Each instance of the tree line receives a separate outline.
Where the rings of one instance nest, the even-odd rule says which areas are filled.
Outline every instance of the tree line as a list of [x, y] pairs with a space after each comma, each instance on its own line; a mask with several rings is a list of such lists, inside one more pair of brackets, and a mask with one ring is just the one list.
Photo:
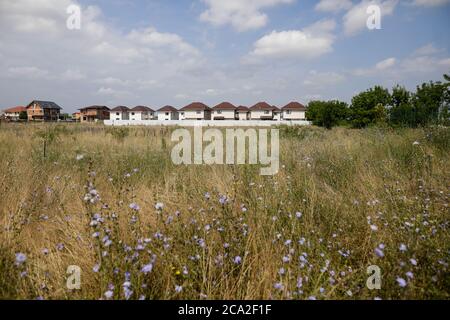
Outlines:
[[345, 102], [335, 100], [329, 101], [311, 101], [308, 105], [306, 116], [313, 124], [330, 129], [335, 126], [350, 126], [354, 128], [363, 128], [374, 125], [386, 124], [395, 127], [409, 127], [413, 128], [438, 124], [448, 126], [450, 122], [450, 75], [444, 75], [444, 81], [430, 82], [417, 86], [416, 92], [410, 92], [405, 87], [398, 85], [394, 86], [391, 91], [381, 86], [376, 86], [358, 94], [352, 98], [350, 105]]

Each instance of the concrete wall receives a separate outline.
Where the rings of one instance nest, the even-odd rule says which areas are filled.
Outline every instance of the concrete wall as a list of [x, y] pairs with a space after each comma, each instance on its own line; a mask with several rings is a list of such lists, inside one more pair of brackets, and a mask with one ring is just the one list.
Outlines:
[[172, 126], [189, 127], [200, 126], [223, 127], [267, 127], [281, 125], [286, 125], [290, 126], [297, 125], [301, 125], [306, 126], [312, 124], [307, 121], [273, 121], [251, 120], [246, 121], [232, 120], [215, 121], [213, 120], [159, 120], [135, 121], [127, 120], [129, 121], [104, 120], [104, 124], [110, 126]]

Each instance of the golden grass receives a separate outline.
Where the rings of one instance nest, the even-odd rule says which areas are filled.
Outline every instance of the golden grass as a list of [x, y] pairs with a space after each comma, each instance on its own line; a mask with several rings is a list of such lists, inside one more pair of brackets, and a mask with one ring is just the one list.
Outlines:
[[[101, 126], [63, 125], [25, 125], [1, 124], [0, 129], [0, 242], [0, 298], [29, 299], [100, 299], [110, 287], [115, 299], [124, 299], [124, 284], [129, 274], [131, 298], [162, 299], [305, 299], [312, 297], [319, 299], [414, 299], [449, 298], [450, 279], [448, 268], [450, 249], [448, 196], [449, 129], [443, 128], [392, 131], [388, 129], [351, 130], [340, 128], [328, 131], [317, 128], [281, 128], [281, 170], [277, 176], [263, 177], [256, 166], [174, 166], [170, 159], [170, 128], [134, 128], [122, 131]], [[69, 291], [66, 287], [68, 265], [79, 265], [82, 270], [82, 290]], [[366, 268], [377, 264], [382, 270], [382, 290], [368, 290]], [[84, 200], [89, 184], [100, 194], [100, 201], [90, 204]], [[14, 254], [21, 252], [27, 255], [26, 262], [16, 266]], [[89, 226], [96, 212], [105, 220], [97, 227]], [[384, 243], [384, 257], [378, 257], [373, 250]], [[152, 262], [153, 270], [146, 274], [141, 272], [142, 267]], [[43, 150], [43, 135], [48, 139], [45, 158]], [[106, 247], [101, 240], [107, 235], [112, 244]], [[397, 278], [406, 279], [407, 286], [399, 287]], [[224, 205], [219, 203], [219, 196], [227, 196], [228, 202]], [[162, 212], [155, 209], [155, 203], [164, 203]], [[138, 212], [129, 207], [132, 203], [140, 205]], [[408, 246], [406, 253], [399, 250], [400, 244]], [[239, 265], [233, 262], [236, 256], [243, 258]], [[92, 271], [95, 264], [102, 264], [98, 272]], [[91, 237], [94, 232], [100, 232], [100, 239]], [[182, 292], [175, 292], [175, 285], [182, 286]], [[378, 231], [372, 231], [369, 225], [377, 225]], [[134, 215], [136, 223], [129, 223]]]

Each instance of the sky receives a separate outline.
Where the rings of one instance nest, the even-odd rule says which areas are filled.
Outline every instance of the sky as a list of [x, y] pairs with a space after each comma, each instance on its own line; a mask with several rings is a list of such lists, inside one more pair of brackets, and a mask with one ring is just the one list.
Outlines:
[[[378, 84], [391, 89], [395, 84], [405, 85], [410, 91], [423, 82], [441, 80], [444, 73], [450, 73], [450, 0], [239, 0], [135, 0], [0, 0], [0, 109], [27, 104], [35, 99], [54, 101], [69, 113], [89, 105], [128, 106], [144, 105], [157, 109], [168, 104], [180, 108], [196, 100], [213, 106], [223, 101], [250, 106], [262, 100], [281, 107], [291, 101], [298, 101], [305, 104], [312, 100], [337, 99], [350, 102], [353, 95]], [[381, 11], [381, 28], [370, 30], [366, 24], [372, 13], [366, 11], [370, 5], [376, 5]], [[81, 23], [79, 29], [67, 28], [67, 20], [73, 16], [66, 11], [73, 4], [80, 8]]]

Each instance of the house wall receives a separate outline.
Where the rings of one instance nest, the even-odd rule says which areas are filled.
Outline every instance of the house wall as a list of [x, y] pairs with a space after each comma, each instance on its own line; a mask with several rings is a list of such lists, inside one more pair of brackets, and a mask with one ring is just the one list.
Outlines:
[[165, 121], [178, 120], [179, 115], [178, 112], [158, 112], [157, 115], [157, 120], [160, 121]]
[[249, 120], [249, 112], [238, 112], [238, 118], [240, 121]]
[[4, 113], [4, 116], [11, 119], [17, 119], [15, 120], [19, 119], [20, 113], [21, 112], [12, 112], [14, 113], [6, 112], [8, 113]]
[[130, 120], [134, 121], [139, 120], [144, 120], [145, 114], [144, 116], [143, 112], [139, 111], [131, 111], [130, 114]]
[[284, 110], [283, 113], [283, 119], [288, 120], [305, 120], [306, 118], [306, 112], [304, 111], [292, 110], [290, 114], [288, 114], [287, 110]]
[[183, 111], [184, 113], [184, 120], [196, 120], [194, 119], [210, 120], [211, 118], [211, 111], [193, 111], [187, 110], [189, 111]]
[[269, 110], [267, 114], [266, 111], [262, 110], [254, 110], [256, 111], [251, 111], [251, 118], [252, 120], [256, 120], [261, 119], [261, 117], [269, 117], [273, 116], [273, 112]]
[[130, 118], [130, 113], [128, 112], [121, 112], [111, 111], [110, 114], [110, 119], [113, 120], [129, 120]]
[[233, 110], [214, 110], [212, 113], [212, 119], [214, 119], [216, 117], [222, 117], [226, 120], [234, 120], [236, 116], [236, 112]]
[[80, 116], [80, 121], [83, 122], [91, 122], [101, 120], [108, 120], [110, 116], [110, 112], [105, 110], [89, 109], [81, 111]]
[[27, 108], [27, 113], [29, 122], [30, 121], [56, 121], [59, 119], [60, 111], [59, 109], [43, 109], [40, 105], [35, 103]]

